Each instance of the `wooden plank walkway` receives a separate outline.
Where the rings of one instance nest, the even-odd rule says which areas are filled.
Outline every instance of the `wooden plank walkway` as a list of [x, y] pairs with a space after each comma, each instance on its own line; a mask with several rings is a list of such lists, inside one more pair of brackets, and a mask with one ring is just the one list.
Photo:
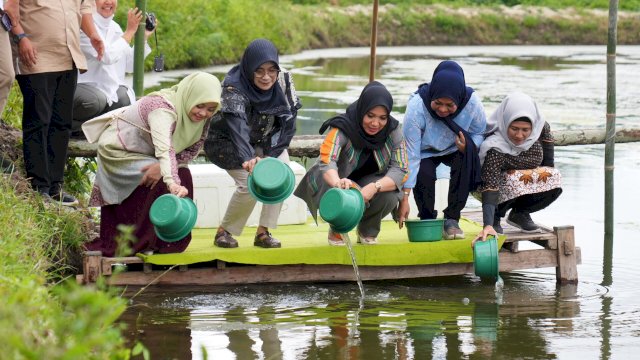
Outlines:
[[[77, 276], [78, 283], [94, 283], [100, 276], [104, 276], [109, 284], [143, 286], [151, 284], [156, 285], [211, 285], [296, 282], [338, 282], [355, 280], [353, 268], [349, 265], [307, 265], [303, 264], [281, 265], [257, 265], [231, 264], [218, 260], [205, 263], [178, 266], [156, 265], [145, 263], [138, 257], [124, 257], [116, 258], [102, 257], [100, 252], [86, 252], [83, 261], [83, 273]], [[505, 223], [503, 227], [507, 238], [499, 254], [499, 272], [550, 267], [556, 267], [556, 281], [561, 284], [578, 283], [577, 265], [581, 263], [581, 255], [580, 248], [575, 246], [574, 231], [573, 226], [563, 226], [546, 229], [539, 233], [531, 234], [524, 233]], [[447, 263], [445, 264], [398, 266], [360, 266], [359, 270], [362, 280], [386, 280], [458, 275], [473, 273], [473, 263]], [[480, 223], [482, 214], [477, 212], [465, 212], [463, 216]], [[533, 249], [520, 250], [518, 244], [525, 241], [540, 245]], [[126, 267], [126, 271], [117, 272], [113, 269]]]

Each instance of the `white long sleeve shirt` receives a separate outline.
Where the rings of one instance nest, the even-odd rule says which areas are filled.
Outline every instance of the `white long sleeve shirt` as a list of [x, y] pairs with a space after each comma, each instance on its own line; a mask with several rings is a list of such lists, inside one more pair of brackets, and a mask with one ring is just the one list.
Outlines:
[[[108, 26], [103, 26], [107, 20], [97, 13], [93, 13], [96, 25], [96, 29], [103, 40], [105, 47], [104, 55], [99, 62], [97, 58], [97, 53], [91, 44], [90, 39], [82, 31], [80, 35], [80, 47], [87, 60], [88, 71], [79, 75], [78, 83], [85, 83], [90, 84], [100, 90], [106, 95], [109, 105], [118, 100], [117, 91], [120, 85], [127, 86], [131, 103], [135, 103], [135, 95], [132, 90], [127, 84], [125, 80], [125, 74], [133, 72], [134, 50], [122, 36], [123, 32], [120, 26], [113, 20], [108, 21]], [[149, 45], [145, 41], [144, 57], [148, 56], [151, 52]]]

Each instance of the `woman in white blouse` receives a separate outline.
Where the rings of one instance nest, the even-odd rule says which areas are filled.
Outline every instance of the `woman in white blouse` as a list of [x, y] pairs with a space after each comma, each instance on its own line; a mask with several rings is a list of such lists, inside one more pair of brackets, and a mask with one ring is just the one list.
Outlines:
[[[133, 71], [134, 50], [131, 44], [140, 22], [144, 17], [142, 12], [136, 8], [128, 10], [127, 25], [125, 32], [113, 19], [119, 1], [116, 0], [96, 0], [96, 10], [93, 17], [97, 32], [103, 40], [105, 47], [104, 56], [99, 59], [97, 52], [92, 46], [90, 40], [85, 33], [81, 32], [80, 37], [81, 49], [87, 60], [88, 71], [79, 75], [77, 87], [74, 98], [72, 131], [77, 132], [84, 121], [118, 108], [129, 105], [135, 102], [135, 95], [133, 91], [125, 82], [125, 74]], [[145, 57], [152, 51], [145, 41]], [[153, 33], [154, 29], [145, 31], [145, 40]]]

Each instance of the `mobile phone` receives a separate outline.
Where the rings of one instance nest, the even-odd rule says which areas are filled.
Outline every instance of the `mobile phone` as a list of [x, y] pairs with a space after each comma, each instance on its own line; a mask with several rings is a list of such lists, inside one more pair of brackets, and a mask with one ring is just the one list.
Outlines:
[[7, 31], [11, 31], [12, 27], [12, 24], [10, 19], [7, 13], [5, 12], [3, 12], [0, 21], [1, 23], [3, 28]]

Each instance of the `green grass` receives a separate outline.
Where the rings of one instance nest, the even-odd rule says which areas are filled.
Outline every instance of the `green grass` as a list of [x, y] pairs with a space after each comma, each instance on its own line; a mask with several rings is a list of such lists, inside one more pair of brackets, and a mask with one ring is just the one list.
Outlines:
[[130, 356], [116, 321], [125, 308], [125, 301], [109, 291], [98, 291], [93, 288], [77, 286], [73, 279], [65, 279], [65, 257], [69, 249], [77, 247], [84, 239], [82, 232], [80, 213], [65, 211], [58, 207], [45, 207], [40, 200], [29, 195], [17, 193], [12, 185], [4, 175], [0, 180], [0, 267], [0, 291], [3, 301], [0, 311], [0, 338], [2, 342], [1, 359], [124, 359]]

